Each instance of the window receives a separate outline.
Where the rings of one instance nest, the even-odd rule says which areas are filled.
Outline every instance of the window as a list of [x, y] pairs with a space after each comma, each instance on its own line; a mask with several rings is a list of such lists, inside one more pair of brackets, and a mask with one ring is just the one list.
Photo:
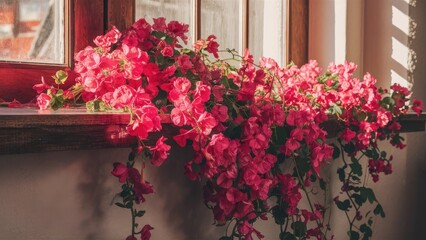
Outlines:
[[[93, 43], [94, 38], [103, 33], [113, 25], [122, 30], [131, 25], [135, 18], [144, 17], [149, 18], [163, 16], [169, 20], [173, 19], [189, 23], [193, 36], [192, 40], [214, 33], [219, 37], [218, 41], [225, 47], [232, 47], [240, 51], [248, 46], [256, 57], [269, 54], [263, 46], [268, 45], [267, 40], [272, 38], [276, 47], [270, 48], [274, 59], [284, 62], [292, 61], [299, 65], [307, 62], [308, 12], [308, 6], [309, 0], [270, 0], [266, 1], [250, 0], [89, 0], [64, 0], [65, 4], [64, 18], [65, 26], [68, 26], [68, 36], [65, 40], [66, 47], [64, 64], [45, 64], [0, 62], [0, 98], [7, 101], [11, 101], [15, 98], [22, 102], [29, 102], [36, 96], [32, 86], [40, 81], [41, 75], [47, 80], [51, 80], [51, 76], [59, 69], [72, 68], [72, 58], [74, 53]], [[279, 20], [267, 21], [265, 15], [270, 9], [275, 9], [274, 18]], [[224, 21], [221, 25], [210, 24], [206, 19], [203, 24], [203, 18], [220, 19]], [[231, 26], [220, 36], [218, 34], [223, 26], [229, 22], [236, 24]], [[150, 10], [148, 4], [156, 4], [161, 6]], [[233, 15], [234, 19], [222, 19], [226, 15]], [[236, 36], [226, 40], [229, 32]], [[160, 9], [170, 13], [156, 13]], [[229, 13], [219, 13], [223, 10]], [[258, 44], [258, 48], [251, 46]], [[195, 24], [197, 18], [199, 23]], [[271, 30], [264, 28], [268, 26]], [[175, 3], [179, 3], [178, 8]]]
[[136, 5], [135, 12], [136, 19], [144, 17], [149, 21], [160, 16], [164, 17], [168, 20], [177, 20], [181, 22], [189, 24], [190, 43], [199, 38], [207, 38], [209, 35], [214, 34], [222, 48], [236, 49], [241, 55], [247, 47], [257, 60], [260, 56], [272, 57], [281, 65], [285, 64], [286, 48], [286, 33], [287, 21], [286, 17], [287, 1], [279, 0], [260, 1], [252, 0], [183, 0], [179, 1], [167, 0], [136, 0]]
[[[31, 86], [39, 82], [42, 76], [47, 80], [51, 80], [51, 77], [57, 70], [72, 67], [72, 59], [74, 52], [83, 48], [87, 45], [91, 43], [93, 38], [104, 32], [104, 8], [98, 6], [103, 6], [104, 0], [62, 0], [63, 4], [57, 7], [63, 15], [63, 31], [54, 33], [58, 38], [52, 41], [52, 44], [39, 50], [44, 51], [44, 55], [48, 55], [48, 53], [63, 52], [58, 54], [59, 58], [57, 61], [43, 60], [39, 62], [23, 61], [5, 61], [5, 58], [1, 58], [0, 63], [0, 98], [6, 101], [11, 101], [15, 98], [22, 102], [29, 102], [35, 97], [35, 93]], [[30, 8], [39, 7], [33, 2], [42, 2], [31, 0], [2, 0], [3, 2], [16, 4], [21, 3], [21, 10], [26, 7]], [[25, 22], [29, 17], [34, 18], [37, 16], [27, 16], [21, 19], [26, 20], [18, 26], [23, 27]], [[61, 45], [59, 50], [52, 48], [56, 45]], [[23, 35], [31, 35], [31, 32], [27, 32]], [[42, 41], [49, 41], [47, 38]], [[60, 1], [50, 1], [55, 3]], [[29, 2], [28, 6], [24, 5]], [[18, 36], [20, 34], [14, 33]]]
[[0, 61], [44, 63], [65, 64], [65, 39], [64, 8], [65, 0], [49, 1], [51, 0], [22, 0], [18, 1], [6, 0], [0, 0]]
[[[272, 57], [283, 64], [291, 62], [300, 65], [307, 62], [308, 54], [308, 14], [309, 0], [271, 0], [265, 1], [249, 0], [133, 0], [137, 18], [143, 17], [148, 18], [163, 16], [170, 20], [174, 19], [184, 22], [190, 23], [193, 39], [203, 38], [212, 33], [217, 35], [219, 43], [224, 47], [232, 47], [241, 52], [244, 48], [248, 47], [255, 57], [264, 56]], [[178, 8], [175, 3], [179, 3]]]

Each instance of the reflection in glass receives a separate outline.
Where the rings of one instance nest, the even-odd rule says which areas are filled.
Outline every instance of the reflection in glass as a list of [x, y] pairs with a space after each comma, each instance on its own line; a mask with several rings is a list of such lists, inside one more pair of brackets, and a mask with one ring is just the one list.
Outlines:
[[249, 3], [250, 8], [249, 13], [249, 48], [254, 57], [255, 60], [262, 56], [274, 58], [281, 67], [285, 63], [286, 37], [286, 5], [284, 0], [270, 0], [266, 1], [250, 0]]
[[153, 23], [153, 18], [164, 17], [167, 22], [174, 20], [182, 23], [189, 24], [188, 40], [188, 44], [180, 43], [187, 48], [191, 48], [192, 44], [194, 41], [194, 25], [192, 21], [193, 17], [193, 1], [189, 0], [178, 0], [180, 1], [172, 0], [136, 0], [135, 19], [145, 18], [149, 23]]
[[64, 12], [64, 0], [0, 0], [0, 61], [26, 62], [65, 64], [65, 55]]
[[201, 38], [206, 39], [210, 35], [214, 34], [216, 37], [221, 49], [227, 48], [236, 50], [241, 53], [242, 53], [242, 4], [241, 0], [201, 0]]

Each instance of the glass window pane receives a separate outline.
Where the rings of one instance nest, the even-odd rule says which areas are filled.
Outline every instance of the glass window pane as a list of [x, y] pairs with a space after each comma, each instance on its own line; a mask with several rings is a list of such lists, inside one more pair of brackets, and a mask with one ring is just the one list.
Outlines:
[[188, 40], [188, 44], [180, 43], [185, 47], [191, 47], [194, 40], [194, 36], [193, 11], [193, 0], [136, 0], [136, 4], [135, 15], [136, 20], [141, 18], [145, 18], [149, 23], [153, 23], [152, 19], [155, 18], [162, 17], [166, 18], [167, 22], [174, 20], [182, 23], [189, 24]]
[[249, 0], [249, 48], [251, 52], [256, 60], [263, 56], [275, 59], [280, 66], [287, 63], [285, 61], [286, 43], [286, 1], [280, 0], [269, 0], [265, 1], [253, 0]]
[[227, 48], [236, 50], [242, 54], [242, 0], [201, 0], [201, 38], [204, 39], [213, 34], [217, 37], [217, 41], [220, 45], [219, 49], [223, 49]]
[[30, 62], [64, 64], [65, 60], [64, 13], [64, 0], [0, 0], [0, 60], [5, 61]]

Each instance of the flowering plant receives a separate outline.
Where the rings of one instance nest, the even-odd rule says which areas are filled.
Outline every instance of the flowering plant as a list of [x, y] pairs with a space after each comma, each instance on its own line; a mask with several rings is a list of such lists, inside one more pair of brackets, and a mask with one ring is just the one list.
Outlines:
[[[153, 186], [144, 178], [143, 171], [146, 160], [155, 166], [161, 166], [168, 157], [173, 141], [179, 146], [191, 145], [195, 153], [184, 166], [186, 176], [192, 180], [205, 180], [204, 193], [205, 205], [213, 211], [215, 225], [227, 225], [227, 230], [220, 240], [265, 238], [255, 227], [256, 222], [272, 218], [280, 227], [279, 239], [331, 239], [329, 221], [326, 217], [329, 199], [325, 198], [323, 202], [314, 202], [311, 197], [315, 184], [325, 192], [329, 191], [326, 180], [321, 176], [321, 170], [334, 159], [341, 161], [337, 172], [341, 185], [341, 193], [333, 199], [334, 204], [346, 214], [349, 224], [348, 235], [350, 239], [369, 239], [372, 235], [372, 217], [361, 209], [367, 204], [372, 205], [374, 215], [386, 216], [372, 189], [366, 186], [362, 176], [370, 175], [376, 183], [382, 174], [392, 173], [392, 157], [378, 147], [378, 140], [386, 140], [399, 149], [405, 147], [397, 118], [411, 109], [420, 115], [423, 103], [416, 100], [409, 106], [410, 90], [395, 83], [389, 91], [375, 88], [376, 79], [366, 73], [362, 80], [352, 76], [357, 67], [354, 63], [330, 64], [325, 72], [313, 60], [300, 67], [293, 65], [281, 68], [273, 59], [262, 58], [256, 63], [247, 49], [242, 56], [232, 50], [224, 50], [230, 57], [226, 59], [219, 58], [219, 45], [213, 35], [195, 42], [192, 50], [183, 48], [179, 41], [187, 42], [188, 25], [174, 21], [168, 22], [163, 18], [157, 18], [152, 25], [142, 18], [123, 33], [113, 27], [109, 32], [94, 39], [95, 47], [89, 46], [75, 55], [75, 85], [68, 91], [42, 83], [34, 87], [39, 93], [38, 104], [41, 109], [58, 108], [81, 96], [90, 111], [124, 110], [132, 116], [126, 132], [138, 139], [137, 145], [133, 147], [126, 163], [115, 162], [112, 173], [122, 185], [119, 195], [121, 200], [115, 205], [130, 210], [132, 217], [132, 230], [126, 239], [150, 239], [152, 226], [139, 227], [136, 220], [146, 212], [137, 207], [145, 201], [145, 195], [153, 193]], [[179, 129], [177, 135], [159, 137], [155, 144], [148, 144], [149, 134], [161, 130], [166, 123]], [[328, 141], [324, 125], [332, 120], [339, 127], [335, 141]], [[59, 86], [68, 76], [61, 70], [53, 77]], [[303, 197], [308, 200], [308, 208], [302, 208], [300, 202]], [[363, 169], [361, 161], [368, 161], [368, 169]]]

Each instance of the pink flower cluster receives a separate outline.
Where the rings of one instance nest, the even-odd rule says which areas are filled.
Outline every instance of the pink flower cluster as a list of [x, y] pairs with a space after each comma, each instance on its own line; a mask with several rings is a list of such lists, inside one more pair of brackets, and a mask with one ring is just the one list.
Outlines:
[[[138, 137], [140, 146], [131, 156], [127, 165], [116, 163], [112, 172], [124, 186], [123, 194], [134, 218], [133, 201], [137, 204], [145, 201], [144, 195], [152, 193], [153, 188], [134, 167], [135, 155], [139, 154], [156, 166], [161, 166], [168, 157], [171, 146], [166, 137], [162, 136], [151, 146], [146, 142], [152, 132], [161, 131], [165, 122], [177, 128], [179, 133], [171, 137], [181, 147], [191, 144], [195, 154], [184, 166], [186, 175], [192, 180], [207, 179], [204, 189], [205, 204], [213, 211], [215, 222], [219, 225], [236, 221], [234, 231], [230, 236], [246, 240], [264, 237], [253, 225], [256, 220], [265, 220], [274, 207], [280, 207], [273, 216], [278, 223], [281, 213], [305, 226], [309, 223], [323, 221], [324, 207], [317, 203], [308, 210], [298, 207], [304, 190], [321, 177], [320, 173], [323, 166], [333, 159], [335, 148], [327, 142], [327, 134], [322, 125], [328, 120], [337, 120], [341, 128], [338, 137], [346, 152], [352, 156], [377, 146], [377, 140], [389, 139], [394, 146], [403, 147], [402, 139], [397, 135], [401, 125], [394, 119], [409, 110], [409, 89], [394, 84], [391, 93], [375, 88], [376, 80], [368, 73], [361, 80], [352, 76], [357, 67], [354, 63], [330, 64], [325, 74], [314, 60], [302, 66], [281, 67], [272, 59], [262, 57], [256, 65], [248, 49], [240, 58], [241, 65], [235, 67], [217, 58], [219, 45], [214, 35], [194, 42], [194, 51], [181, 49], [180, 40], [187, 42], [188, 25], [173, 21], [166, 23], [165, 18], [157, 18], [151, 26], [145, 19], [140, 19], [124, 32], [114, 28], [104, 35], [95, 39], [95, 47], [89, 46], [75, 55], [76, 84], [81, 87], [83, 100], [89, 102], [98, 101], [103, 103], [106, 109], [120, 109], [131, 113], [131, 121], [127, 128], [128, 134]], [[392, 170], [390, 160], [372, 155], [368, 167], [374, 181], [378, 180], [378, 173], [390, 174]], [[315, 228], [307, 229], [306, 236], [323, 239], [322, 231], [325, 226], [319, 223]], [[41, 93], [38, 100], [40, 108], [48, 108], [52, 96]], [[141, 230], [141, 239], [149, 239], [152, 227], [148, 225]], [[411, 108], [419, 115], [422, 109], [422, 102], [415, 100]], [[43, 83], [35, 88], [41, 92], [49, 88]], [[292, 169], [282, 169], [282, 162], [288, 162]], [[269, 206], [272, 196], [277, 200], [277, 205]], [[209, 53], [213, 55], [218, 61], [208, 58]], [[134, 233], [127, 239], [135, 239]]]

